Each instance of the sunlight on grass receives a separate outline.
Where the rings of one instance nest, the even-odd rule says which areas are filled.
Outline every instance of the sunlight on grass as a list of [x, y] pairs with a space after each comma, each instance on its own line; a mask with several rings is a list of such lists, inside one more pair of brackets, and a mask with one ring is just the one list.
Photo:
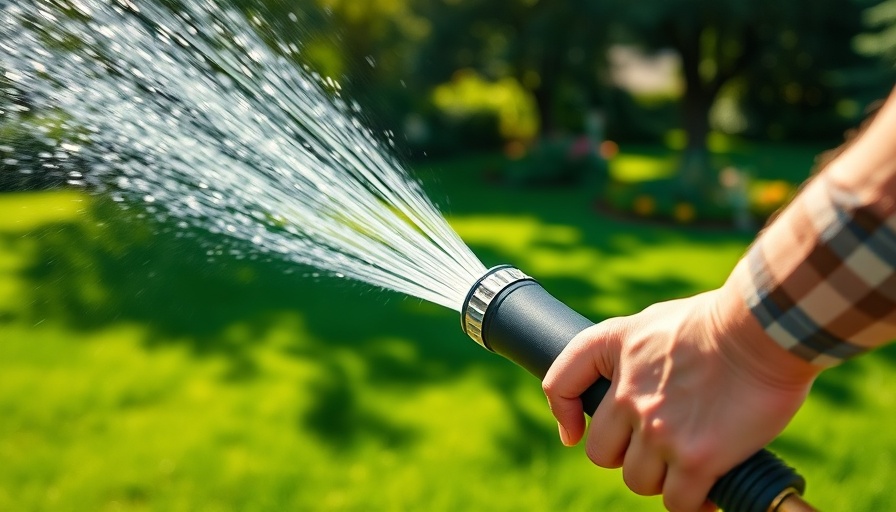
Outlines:
[[[522, 370], [475, 345], [460, 332], [454, 312], [349, 283], [314, 283], [285, 275], [275, 262], [251, 264], [190, 257], [196, 247], [162, 233], [149, 239], [128, 223], [118, 231], [98, 231], [97, 224], [123, 221], [80, 210], [79, 194], [55, 193], [0, 196], [0, 213], [22, 217], [22, 221], [0, 220], [0, 328], [0, 510], [247, 510], [426, 511], [662, 510], [661, 499], [636, 497], [625, 488], [620, 472], [593, 468], [581, 449], [563, 449], [537, 381]], [[549, 291], [593, 319], [634, 312], [654, 302], [718, 287], [749, 241], [725, 232], [680, 231], [605, 219], [590, 211], [582, 191], [509, 191], [494, 211], [476, 210], [480, 198], [458, 202], [450, 223], [491, 264], [510, 262], [539, 279]], [[809, 478], [809, 497], [827, 509], [891, 510], [896, 504], [887, 486], [896, 474], [887, 455], [896, 449], [896, 438], [879, 427], [896, 418], [889, 386], [896, 354], [887, 350], [822, 374], [806, 406], [773, 448]]]
[[14, 232], [25, 233], [47, 224], [61, 222], [69, 222], [77, 220], [78, 216], [83, 213], [90, 197], [83, 193], [75, 191], [57, 191], [51, 193], [37, 192], [4, 193], [0, 204], [0, 231], [9, 233]]
[[[712, 240], [701, 243], [685, 237], [670, 235], [665, 237], [661, 245], [639, 237], [637, 231], [609, 230], [603, 240], [604, 248], [583, 244], [584, 232], [571, 226], [545, 224], [533, 216], [475, 216], [451, 219], [452, 224], [463, 238], [473, 245], [498, 247], [517, 266], [537, 278], [565, 278], [591, 284], [594, 290], [585, 303], [576, 303], [577, 306], [611, 315], [632, 314], [633, 310], [632, 287], [642, 283], [647, 286], [665, 281], [675, 281], [688, 284], [687, 290], [707, 290], [720, 286], [744, 250], [744, 243], [739, 240], [722, 241]], [[670, 299], [679, 297], [659, 295], [653, 299]]]

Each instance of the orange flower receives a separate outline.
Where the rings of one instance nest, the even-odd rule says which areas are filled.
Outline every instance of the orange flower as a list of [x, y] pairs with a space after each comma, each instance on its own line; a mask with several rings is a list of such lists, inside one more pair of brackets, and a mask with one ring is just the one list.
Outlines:
[[693, 221], [696, 217], [696, 208], [691, 204], [686, 202], [676, 203], [673, 214], [675, 219], [681, 223], [688, 223]]
[[633, 211], [637, 214], [643, 216], [648, 216], [655, 212], [656, 206], [655, 200], [651, 197], [647, 195], [641, 195], [636, 197], [633, 203]]
[[785, 202], [791, 193], [791, 187], [787, 182], [778, 180], [779, 181], [773, 181], [761, 187], [758, 199], [758, 201], [761, 205], [768, 206], [776, 206]]
[[504, 151], [506, 156], [512, 160], [519, 160], [526, 156], [527, 150], [526, 145], [519, 141], [511, 141], [505, 145]]

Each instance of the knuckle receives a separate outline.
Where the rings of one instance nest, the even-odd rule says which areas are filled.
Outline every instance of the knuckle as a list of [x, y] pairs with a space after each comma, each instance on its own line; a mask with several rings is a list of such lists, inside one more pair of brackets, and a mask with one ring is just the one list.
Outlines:
[[640, 417], [638, 401], [636, 394], [628, 382], [621, 380], [619, 381], [616, 394], [612, 398], [616, 409], [621, 412], [635, 418]]
[[555, 380], [551, 377], [547, 377], [542, 383], [542, 390], [546, 396], [551, 397], [556, 396], [556, 391], [557, 385]]
[[662, 449], [669, 448], [672, 432], [667, 422], [661, 418], [653, 417], [649, 414], [647, 414], [641, 428], [644, 441], [650, 445]]
[[711, 445], [705, 442], [693, 442], [683, 447], [677, 454], [676, 461], [681, 471], [688, 473], [700, 474], [709, 466], [713, 459], [713, 450]]

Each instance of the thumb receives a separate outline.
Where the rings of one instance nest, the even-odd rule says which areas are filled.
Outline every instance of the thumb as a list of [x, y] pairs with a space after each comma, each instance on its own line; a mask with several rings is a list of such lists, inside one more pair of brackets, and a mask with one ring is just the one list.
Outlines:
[[572, 340], [554, 362], [544, 378], [542, 386], [552, 412], [558, 422], [561, 439], [565, 445], [572, 446], [580, 441], [585, 431], [585, 422], [582, 402], [580, 396], [584, 391], [601, 377], [611, 378], [614, 372], [618, 351], [614, 352], [614, 347], [618, 347], [618, 324], [609, 320], [584, 330]]

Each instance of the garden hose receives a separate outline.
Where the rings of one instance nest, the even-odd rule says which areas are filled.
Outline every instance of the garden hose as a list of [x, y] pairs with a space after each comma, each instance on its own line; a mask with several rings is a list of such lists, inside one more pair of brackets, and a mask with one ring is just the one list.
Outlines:
[[[503, 265], [491, 269], [472, 286], [463, 305], [461, 318], [464, 332], [483, 347], [516, 363], [542, 380], [553, 362], [572, 339], [580, 332], [595, 324], [551, 295], [533, 279], [514, 267]], [[806, 512], [814, 509], [800, 498], [805, 488], [805, 480], [770, 451], [761, 450], [724, 475], [711, 489], [709, 499], [726, 512]], [[611, 385], [609, 380], [601, 378], [581, 395], [584, 411], [591, 416]]]

